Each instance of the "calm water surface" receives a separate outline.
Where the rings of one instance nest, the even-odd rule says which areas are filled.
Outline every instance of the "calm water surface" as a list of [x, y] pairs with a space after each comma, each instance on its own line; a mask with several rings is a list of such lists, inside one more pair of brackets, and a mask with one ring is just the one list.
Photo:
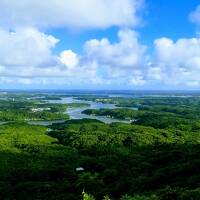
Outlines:
[[98, 103], [96, 102], [83, 100], [79, 100], [75, 99], [72, 97], [65, 97], [67, 98], [62, 98], [62, 100], [51, 100], [48, 102], [53, 103], [65, 103], [63, 104], [72, 103], [86, 103], [91, 105], [89, 106], [78, 108], [68, 108], [66, 112], [70, 117], [70, 119], [81, 119], [85, 118], [96, 119], [104, 122], [105, 123], [119, 122], [130, 123], [130, 121], [126, 120], [113, 119], [105, 116], [93, 116], [84, 114], [81, 112], [87, 109], [94, 109], [107, 108], [111, 109], [116, 108], [115, 104], [104, 103], [98, 102]]

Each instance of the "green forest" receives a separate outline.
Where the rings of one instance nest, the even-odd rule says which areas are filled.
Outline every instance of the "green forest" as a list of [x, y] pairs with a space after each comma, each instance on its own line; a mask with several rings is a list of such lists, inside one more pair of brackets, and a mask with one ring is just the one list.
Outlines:
[[[0, 199], [11, 200], [56, 200], [145, 200], [200, 200], [200, 118], [199, 113], [200, 97], [172, 97], [166, 96], [160, 97], [144, 96], [132, 98], [128, 98], [86, 95], [74, 96], [75, 99], [83, 99], [104, 104], [106, 100], [110, 103], [114, 103], [116, 108], [85, 109], [83, 108], [89, 106], [85, 103], [50, 103], [51, 100], [59, 100], [67, 96], [62, 95], [21, 93], [10, 93], [2, 96], [0, 103], [0, 120], [5, 123], [0, 125]], [[66, 110], [73, 107], [82, 109], [84, 114], [96, 116], [106, 116], [112, 118], [128, 120], [129, 124], [118, 122], [107, 124], [95, 119], [71, 119]], [[61, 119], [66, 121], [46, 126], [27, 124], [30, 119], [39, 120]]]

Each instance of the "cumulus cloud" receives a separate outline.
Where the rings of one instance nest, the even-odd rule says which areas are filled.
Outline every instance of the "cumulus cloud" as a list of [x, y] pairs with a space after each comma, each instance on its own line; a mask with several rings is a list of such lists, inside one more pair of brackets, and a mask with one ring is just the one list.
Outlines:
[[183, 39], [179, 39], [175, 42], [168, 38], [161, 38], [154, 41], [155, 48], [155, 52], [154, 65], [149, 66], [149, 76], [153, 77], [158, 80], [162, 80], [165, 84], [172, 85], [177, 85], [196, 86], [200, 84], [200, 75], [199, 77], [200, 71], [200, 38]]
[[57, 60], [52, 56], [51, 49], [55, 46], [58, 41], [55, 37], [42, 33], [35, 29], [31, 28], [20, 28], [22, 29], [18, 29], [14, 32], [7, 31], [3, 29], [0, 29], [0, 65], [5, 66], [11, 66], [9, 67], [16, 66], [20, 67], [29, 66], [44, 66], [50, 64], [54, 64]]
[[8, 31], [1, 29], [0, 30], [0, 84], [13, 85], [13, 84], [28, 85], [48, 85], [71, 84], [73, 85], [77, 83], [80, 84], [88, 82], [93, 83], [100, 83], [100, 78], [96, 74], [96, 64], [92, 62], [88, 63], [90, 64], [88, 67], [87, 63], [83, 62], [79, 64], [79, 56], [71, 50], [66, 50], [62, 52], [58, 55], [53, 53], [53, 49], [59, 40], [51, 35], [45, 34], [34, 28], [24, 28], [26, 27], [15, 30], [17, 31], [13, 32]]
[[99, 40], [94, 39], [94, 40], [87, 41], [85, 45], [85, 50], [88, 58], [91, 59], [95, 59], [99, 64], [104, 65], [108, 65], [113, 67], [126, 68], [131, 68], [138, 67], [142, 64], [143, 56], [146, 50], [146, 47], [140, 44], [139, 44], [138, 40], [137, 33], [129, 29], [124, 29], [126, 30], [120, 30], [118, 34], [119, 41], [117, 43], [111, 44], [109, 40], [106, 38]]
[[[142, 61], [147, 47], [139, 44], [138, 35], [129, 28], [134, 27], [140, 24], [141, 20], [138, 13], [142, 8], [144, 4], [144, 0], [112, 0], [108, 1], [104, 0], [58, 0], [51, 0], [47, 1], [35, 0], [22, 0], [18, 1], [8, 0], [2, 0], [0, 4], [0, 71], [1, 83], [7, 83], [12, 84], [14, 83], [27, 85], [36, 84], [60, 83], [83, 84], [112, 84], [113, 82], [120, 83], [125, 76], [124, 83], [137, 83], [129, 80], [141, 80], [143, 75], [136, 73], [142, 65]], [[46, 28], [88, 29], [104, 29], [115, 26], [121, 29], [118, 34], [119, 42], [111, 43], [107, 37], [101, 40], [89, 40], [83, 45], [84, 51], [83, 55], [79, 55], [69, 49], [56, 54], [53, 49], [60, 40], [54, 36], [43, 33]]]
[[143, 0], [80, 0], [50, 0], [46, 1], [36, 0], [22, 0], [18, 1], [14, 0], [0, 0], [0, 26], [11, 28], [18, 26], [32, 26], [45, 28], [48, 27], [62, 27], [83, 29], [94, 28], [107, 28], [113, 26], [136, 26], [140, 21], [138, 17], [137, 13], [141, 8], [143, 4]]
[[135, 73], [142, 70], [144, 63], [146, 50], [146, 46], [140, 44], [138, 40], [138, 35], [135, 31], [128, 29], [124, 29], [119, 31], [118, 36], [118, 42], [112, 43], [106, 38], [99, 40], [94, 39], [86, 42], [84, 46], [85, 52], [85, 61], [92, 61], [96, 63], [99, 71], [98, 75], [105, 79], [113, 79], [122, 78], [125, 82], [136, 83], [128, 80], [130, 79], [133, 80], [134, 77], [136, 81], [137, 80], [142, 79], [141, 74]]
[[[34, 28], [24, 28], [20, 28], [13, 32], [7, 31], [3, 29], [0, 29], [0, 76], [5, 78], [6, 77], [17, 77], [21, 78], [42, 77], [68, 77], [76, 75], [82, 78], [82, 74], [89, 75], [94, 74], [94, 66], [91, 64], [89, 67], [84, 65], [78, 66], [79, 58], [77, 54], [70, 50], [66, 50], [57, 55], [53, 53], [53, 49], [59, 40], [51, 35], [45, 34]], [[19, 82], [24, 83], [28, 81], [21, 81]]]
[[[82, 84], [99, 84], [97, 85], [122, 84], [137, 85], [141, 85], [144, 83], [142, 69], [145, 58], [146, 47], [140, 44], [138, 40], [138, 36], [133, 30], [125, 29], [118, 32], [119, 41], [112, 43], [106, 38], [99, 40], [90, 40], [85, 43], [83, 55], [78, 55], [71, 50], [64, 50], [58, 55], [54, 55], [52, 52], [52, 45], [48, 45], [47, 48], [41, 48], [42, 45], [46, 46], [46, 43], [34, 44], [39, 46], [34, 46], [34, 50], [38, 51], [39, 48], [48, 50], [44, 55], [39, 51], [37, 55], [31, 52], [30, 56], [28, 50], [21, 51], [22, 57], [16, 66], [10, 62], [4, 62], [0, 63], [0, 76], [8, 77], [9, 83], [11, 76], [16, 82], [26, 84], [31, 83], [35, 84], [36, 80], [40, 82], [41, 83], [40, 79], [43, 79], [45, 84], [49, 83], [49, 80], [56, 79], [57, 81], [51, 82], [58, 84], [58, 77], [63, 84], [63, 78], [65, 78], [65, 82], [71, 83], [73, 85], [77, 83]], [[43, 56], [48, 58], [46, 63], [38, 61], [44, 61]], [[51, 35], [41, 35], [45, 38], [51, 38]], [[32, 82], [26, 80], [32, 79], [31, 78], [35, 80]], [[41, 33], [35, 30], [39, 36]], [[27, 57], [32, 59], [31, 63]], [[20, 80], [16, 81], [16, 77]], [[26, 50], [28, 47], [24, 46]], [[53, 39], [57, 42], [56, 38]], [[13, 51], [11, 49], [7, 51]], [[23, 45], [24, 41], [22, 41]]]
[[147, 47], [139, 42], [139, 37], [137, 33], [130, 29], [121, 29], [118, 33], [118, 41], [112, 43], [108, 38], [98, 39], [87, 40], [83, 46], [84, 51], [82, 55], [77, 54], [71, 50], [64, 50], [58, 55], [53, 53], [53, 49], [59, 40], [51, 35], [45, 34], [34, 28], [19, 28], [14, 33], [0, 28], [0, 46], [4, 48], [0, 48], [0, 83], [12, 84], [14, 83], [26, 85], [51, 84], [85, 85], [90, 84], [97, 85], [134, 86], [139, 86], [157, 84], [196, 87], [200, 85], [200, 38], [180, 39], [174, 41], [169, 38], [159, 38], [154, 41], [154, 54], [150, 57], [147, 52]]
[[71, 50], [65, 50], [60, 53], [60, 57], [59, 58], [61, 63], [62, 63], [68, 67], [69, 69], [73, 68], [78, 65], [79, 61], [79, 59], [76, 53], [75, 53]]

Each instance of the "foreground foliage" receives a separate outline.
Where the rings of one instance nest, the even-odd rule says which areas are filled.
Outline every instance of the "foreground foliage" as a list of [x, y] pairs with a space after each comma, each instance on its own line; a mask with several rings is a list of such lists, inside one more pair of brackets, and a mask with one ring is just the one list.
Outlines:
[[[16, 123], [1, 125], [0, 132], [1, 149], [0, 156], [0, 189], [1, 199], [81, 199], [81, 194], [83, 189], [93, 196], [97, 199], [102, 199], [106, 194], [112, 199], [144, 199], [159, 199], [163, 200], [167, 199], [198, 199], [200, 194], [199, 186], [200, 174], [199, 167], [200, 163], [199, 156], [200, 152], [200, 148], [198, 140], [194, 140], [187, 133], [183, 134], [182, 139], [178, 141], [178, 136], [172, 133], [153, 128], [121, 123], [115, 123], [108, 125], [95, 120], [71, 120], [61, 124], [55, 124], [50, 128], [54, 129], [46, 135], [46, 128], [39, 126], [33, 126], [22, 123]], [[77, 167], [81, 167], [85, 170], [81, 172], [75, 171]]]

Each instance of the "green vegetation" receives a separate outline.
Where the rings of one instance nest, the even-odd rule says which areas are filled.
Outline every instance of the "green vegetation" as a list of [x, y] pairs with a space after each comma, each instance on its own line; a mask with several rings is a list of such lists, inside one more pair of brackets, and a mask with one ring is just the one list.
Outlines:
[[[137, 105], [138, 110], [126, 108], [106, 109], [89, 109], [84, 111], [85, 114], [107, 116], [120, 119], [133, 120], [131, 124], [119, 123], [106, 124], [100, 121], [92, 119], [69, 120], [46, 127], [45, 126], [31, 125], [24, 122], [28, 119], [40, 119], [45, 120], [54, 118], [67, 119], [68, 117], [64, 112], [71, 107], [83, 107], [88, 105], [76, 103], [69, 104], [51, 103], [38, 97], [43, 97], [43, 94], [5, 94], [0, 101], [0, 119], [16, 121], [11, 123], [0, 125], [0, 199], [5, 200], [65, 200], [140, 200], [200, 200], [200, 158], [200, 118], [199, 113], [200, 97], [149, 97], [125, 98], [93, 96], [94, 101], [107, 101], [122, 105]], [[50, 95], [50, 99], [57, 97]], [[82, 98], [91, 98], [87, 96]]]
[[178, 109], [188, 107], [188, 109], [191, 109], [191, 106], [194, 107], [198, 108], [198, 105], [200, 105], [200, 98], [197, 96], [192, 96], [184, 97], [186, 96], [181, 97], [173, 96], [172, 97], [168, 96], [139, 96], [124, 98], [126, 97], [116, 97], [96, 96], [90, 95], [92, 96], [83, 96], [77, 97], [78, 99], [83, 100], [87, 100], [97, 102], [105, 103], [109, 103], [116, 104], [117, 107], [135, 107], [140, 109], [141, 108], [145, 106], [175, 106], [176, 108], [176, 105]]
[[41, 121], [39, 120], [44, 120], [48, 121], [49, 120], [58, 120], [67, 119], [69, 118], [67, 114], [59, 113], [54, 113], [47, 111], [40, 111], [36, 112], [26, 111], [7, 111], [2, 112], [1, 110], [0, 115], [0, 120], [3, 121], [27, 121], [36, 120]]
[[[77, 175], [74, 170], [76, 166], [77, 155], [76, 150], [57, 144], [57, 140], [46, 135], [46, 128], [41, 126], [35, 126], [22, 123], [10, 123], [12, 124], [1, 125], [0, 130], [0, 199], [10, 199], [8, 200], [17, 199], [64, 199], [65, 196], [70, 197], [69, 191], [74, 187], [72, 182], [70, 181], [75, 179]], [[72, 190], [74, 195], [72, 199], [79, 199], [79, 191]]]
[[174, 97], [158, 98], [146, 97], [141, 99], [137, 98], [135, 101], [141, 106], [136, 109], [125, 108], [107, 109], [97, 109], [99, 110], [92, 109], [88, 109], [83, 111], [83, 113], [88, 115], [105, 116], [118, 119], [129, 120], [134, 124], [146, 126], [150, 126], [155, 128], [164, 129], [174, 129], [174, 131], [180, 130], [185, 131], [200, 131], [200, 97], [178, 98]]
[[0, 100], [0, 121], [19, 121], [40, 120], [56, 120], [69, 119], [68, 115], [64, 113], [67, 109], [67, 105], [61, 104], [52, 104], [35, 100], [29, 99], [25, 99], [24, 97], [16, 98], [18, 99], [12, 98], [4, 99]]
[[125, 109], [118, 108], [120, 109], [107, 109], [104, 108], [100, 109], [87, 109], [82, 112], [83, 113], [89, 115], [105, 116], [113, 118], [126, 120], [126, 119], [130, 120], [132, 119], [136, 119], [140, 117], [144, 112], [140, 111], [138, 111], [131, 109], [123, 108]]
[[[119, 123], [114, 123], [109, 125], [93, 120], [72, 120], [62, 124], [56, 124], [51, 127], [53, 130], [49, 136], [56, 137], [59, 141], [59, 143], [65, 146], [77, 149], [80, 161], [79, 165], [86, 169], [81, 175], [79, 180], [82, 184], [82, 188], [89, 192], [99, 199], [108, 193], [111, 198], [118, 198], [122, 195], [127, 194], [136, 196], [128, 199], [159, 199], [164, 200], [166, 195], [172, 191], [173, 193], [169, 199], [174, 199], [173, 196], [177, 195], [177, 199], [187, 199], [190, 193], [192, 198], [196, 195], [200, 197], [198, 180], [200, 179], [198, 166], [200, 161], [198, 158], [200, 133], [190, 133], [190, 132], [156, 129], [149, 127]], [[188, 196], [183, 198], [184, 195]]]

